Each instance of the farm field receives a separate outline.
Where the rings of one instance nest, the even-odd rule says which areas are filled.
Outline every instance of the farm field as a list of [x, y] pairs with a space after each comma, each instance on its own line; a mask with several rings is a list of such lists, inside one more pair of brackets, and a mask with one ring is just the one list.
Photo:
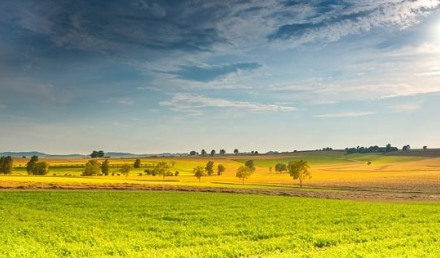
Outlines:
[[170, 192], [115, 192], [3, 191], [0, 195], [0, 231], [0, 257], [196, 257], [439, 257], [440, 222], [438, 217], [440, 205], [427, 203], [390, 203], [364, 202], [256, 195]]
[[[322, 152], [303, 152], [275, 155], [251, 155], [245, 156], [225, 155], [227, 156], [142, 158], [142, 167], [131, 171], [129, 176], [123, 176], [119, 174], [120, 167], [124, 164], [133, 164], [135, 159], [110, 159], [110, 176], [80, 176], [88, 159], [40, 159], [50, 163], [50, 172], [45, 176], [28, 176], [24, 167], [29, 159], [19, 158], [14, 160], [15, 168], [12, 175], [0, 175], [0, 188], [28, 188], [32, 189], [47, 188], [51, 189], [62, 188], [82, 189], [87, 188], [114, 189], [112, 188], [141, 190], [155, 186], [214, 188], [266, 189], [279, 188], [298, 190], [298, 182], [293, 180], [287, 172], [277, 173], [274, 168], [277, 163], [288, 163], [289, 161], [303, 159], [308, 161], [311, 166], [312, 179], [306, 181], [302, 191], [369, 191], [440, 194], [440, 152], [431, 150], [425, 151], [397, 152], [393, 155], [375, 154], [355, 154], [347, 155], [340, 151]], [[240, 179], [235, 176], [237, 168], [250, 159], [254, 161], [256, 168], [255, 172], [242, 185]], [[148, 175], [143, 170], [152, 170], [157, 163], [163, 161], [169, 163], [171, 173], [178, 172], [178, 176], [169, 176], [165, 177]], [[193, 168], [199, 166], [205, 167], [209, 159], [214, 162], [214, 175], [202, 177], [200, 183], [193, 174]], [[224, 165], [226, 170], [220, 177], [216, 173], [216, 168], [218, 164]], [[98, 159], [101, 163], [104, 159]]]

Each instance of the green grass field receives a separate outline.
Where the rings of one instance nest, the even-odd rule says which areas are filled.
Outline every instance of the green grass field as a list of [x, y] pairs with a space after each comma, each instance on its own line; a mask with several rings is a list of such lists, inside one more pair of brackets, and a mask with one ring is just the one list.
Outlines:
[[0, 192], [0, 257], [440, 257], [440, 232], [439, 205], [426, 203], [389, 203], [344, 201], [256, 195], [166, 192], [82, 192], [34, 191], [11, 192]]

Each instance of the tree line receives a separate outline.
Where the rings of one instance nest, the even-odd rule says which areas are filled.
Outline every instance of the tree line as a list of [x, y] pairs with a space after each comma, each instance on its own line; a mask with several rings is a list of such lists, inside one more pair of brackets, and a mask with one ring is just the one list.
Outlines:
[[355, 147], [347, 148], [345, 150], [347, 154], [360, 153], [385, 153], [389, 152], [398, 151], [398, 148], [391, 145], [392, 144], [388, 144], [384, 147], [380, 147], [376, 145], [375, 146], [365, 147], [361, 147], [359, 146]]

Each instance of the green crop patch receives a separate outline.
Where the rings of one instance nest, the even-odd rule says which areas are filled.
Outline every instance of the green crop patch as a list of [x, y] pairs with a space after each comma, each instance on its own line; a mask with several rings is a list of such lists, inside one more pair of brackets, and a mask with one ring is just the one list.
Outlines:
[[438, 244], [440, 234], [439, 205], [426, 203], [394, 203], [362, 202], [237, 194], [150, 192], [40, 192], [25, 191], [21, 192], [0, 192], [0, 257], [440, 257], [440, 248]]

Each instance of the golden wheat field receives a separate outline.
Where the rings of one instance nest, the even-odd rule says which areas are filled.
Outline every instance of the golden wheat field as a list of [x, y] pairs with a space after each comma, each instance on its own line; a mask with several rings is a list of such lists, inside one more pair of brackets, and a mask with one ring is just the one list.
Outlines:
[[[132, 170], [128, 176], [122, 176], [119, 172], [121, 164], [134, 164], [135, 158], [108, 158], [111, 165], [111, 174], [107, 176], [99, 175], [90, 177], [80, 176], [88, 159], [43, 159], [39, 159], [50, 163], [50, 172], [45, 176], [37, 176], [27, 175], [25, 168], [29, 159], [23, 158], [14, 159], [14, 172], [10, 175], [1, 175], [0, 180], [0, 186], [4, 188], [39, 188], [62, 187], [90, 188], [106, 186], [112, 187], [135, 186], [149, 186], [153, 185], [172, 186], [248, 188], [270, 188], [277, 187], [298, 188], [298, 182], [292, 179], [287, 171], [276, 172], [274, 168], [277, 163], [287, 163], [294, 160], [303, 159], [310, 163], [312, 178], [304, 182], [304, 188], [319, 188], [331, 190], [365, 190], [398, 191], [432, 193], [440, 192], [440, 158], [435, 151], [428, 155], [416, 151], [413, 155], [398, 153], [394, 155], [372, 154], [363, 154], [347, 155], [342, 152], [304, 152], [291, 154], [275, 155], [257, 155], [189, 157], [169, 157], [141, 158], [141, 167]], [[236, 177], [237, 168], [243, 165], [248, 160], [253, 160], [256, 168], [254, 173], [242, 185], [240, 179]], [[168, 162], [171, 173], [179, 172], [177, 176], [154, 176], [145, 174], [145, 170], [153, 169], [156, 164], [162, 161]], [[200, 183], [193, 173], [193, 169], [198, 166], [205, 167], [208, 161], [214, 161], [214, 175], [201, 177]], [[221, 163], [226, 169], [222, 175], [217, 175], [217, 167]], [[105, 159], [97, 159], [100, 163]]]

